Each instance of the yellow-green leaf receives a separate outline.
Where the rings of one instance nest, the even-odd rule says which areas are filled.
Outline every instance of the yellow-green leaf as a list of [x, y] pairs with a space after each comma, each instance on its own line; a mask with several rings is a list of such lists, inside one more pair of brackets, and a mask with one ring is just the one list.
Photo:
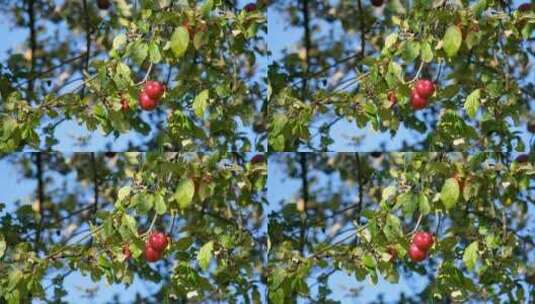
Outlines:
[[466, 266], [469, 271], [472, 271], [476, 264], [478, 257], [478, 241], [474, 241], [464, 249], [463, 260]]
[[204, 113], [208, 104], [209, 92], [209, 90], [205, 89], [207, 90], [204, 90], [196, 96], [192, 105], [195, 113], [198, 117], [202, 118], [204, 115]]
[[469, 117], [474, 118], [479, 108], [480, 104], [480, 91], [478, 88], [468, 95], [464, 104], [464, 108], [466, 112]]
[[176, 28], [171, 37], [170, 45], [171, 49], [176, 56], [178, 57], [182, 57], [185, 53], [187, 50], [189, 43], [190, 38], [189, 35], [188, 31], [185, 27], [181, 26]]
[[195, 189], [193, 181], [189, 178], [185, 178], [180, 181], [176, 189], [174, 196], [180, 208], [187, 208], [191, 203], [194, 195]]
[[460, 194], [460, 190], [458, 182], [455, 178], [450, 178], [445, 181], [440, 194], [440, 198], [447, 210], [452, 209], [456, 204], [458, 200]]
[[452, 57], [456, 55], [458, 52], [460, 48], [462, 41], [462, 33], [459, 27], [455, 25], [451, 25], [447, 30], [443, 38], [443, 47], [448, 57]]
[[202, 269], [205, 270], [207, 269], [209, 265], [213, 255], [213, 245], [214, 245], [213, 241], [208, 241], [210, 242], [205, 243], [200, 249], [198, 253], [197, 258], [199, 264]]

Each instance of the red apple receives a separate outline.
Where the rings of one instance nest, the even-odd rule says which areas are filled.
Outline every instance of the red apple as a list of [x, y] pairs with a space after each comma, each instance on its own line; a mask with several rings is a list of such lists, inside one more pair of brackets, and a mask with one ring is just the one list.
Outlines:
[[158, 261], [161, 257], [161, 251], [158, 251], [152, 247], [147, 243], [145, 246], [144, 251], [144, 256], [146, 261], [150, 262], [154, 262]]
[[521, 154], [519, 155], [515, 158], [515, 160], [516, 162], [521, 163], [527, 163], [529, 160], [529, 155], [527, 154]]
[[419, 95], [416, 91], [417, 90], [413, 90], [411, 93], [411, 97], [410, 99], [411, 105], [414, 110], [419, 110], [425, 108], [427, 105], [427, 99]]
[[153, 99], [148, 96], [146, 92], [141, 92], [139, 96], [139, 104], [142, 109], [147, 111], [151, 111], [155, 109], [158, 105], [158, 101]]
[[121, 109], [123, 112], [127, 112], [129, 109], [129, 105], [128, 101], [124, 98], [122, 98], [120, 102], [121, 104]]
[[412, 244], [416, 245], [418, 248], [425, 252], [431, 248], [434, 242], [432, 234], [428, 232], [424, 232], [420, 231], [415, 233], [412, 239]]
[[372, 5], [376, 7], [379, 7], [383, 5], [383, 0], [371, 0]]
[[102, 10], [106, 10], [109, 9], [110, 5], [110, 1], [108, 0], [97, 0], [97, 4], [98, 8]]
[[122, 251], [124, 255], [126, 260], [130, 259], [132, 255], [132, 253], [128, 246], [129, 245], [124, 245]]
[[247, 12], [252, 12], [256, 10], [257, 8], [255, 3], [248, 3], [248, 4], [244, 6], [244, 10]]
[[388, 252], [391, 256], [389, 260], [391, 262], [393, 262], [397, 257], [397, 253], [396, 249], [392, 246], [388, 246], [387, 249], [387, 254]]
[[166, 249], [166, 248], [168, 244], [168, 238], [164, 233], [160, 232], [155, 232], [150, 235], [148, 239], [148, 245], [154, 249], [160, 252], [161, 252]]
[[413, 262], [419, 262], [423, 261], [426, 257], [426, 252], [420, 249], [416, 244], [412, 244], [409, 249], [408, 254], [410, 258]]
[[416, 83], [414, 89], [420, 97], [428, 98], [433, 95], [433, 94], [435, 90], [434, 84], [430, 80], [426, 79], [418, 79]]
[[250, 161], [253, 165], [265, 162], [265, 158], [264, 155], [260, 154], [256, 154], [258, 155], [253, 156]]
[[391, 103], [391, 107], [395, 105], [397, 102], [397, 98], [395, 94], [395, 93], [396, 92], [390, 91], [387, 93], [387, 97], [388, 99]]
[[164, 93], [165, 89], [164, 85], [157, 81], [147, 81], [147, 82], [144, 87], [143, 91], [152, 99], [157, 101], [161, 98]]
[[527, 12], [531, 10], [531, 3], [525, 3], [521, 4], [518, 8], [519, 11], [523, 12]]

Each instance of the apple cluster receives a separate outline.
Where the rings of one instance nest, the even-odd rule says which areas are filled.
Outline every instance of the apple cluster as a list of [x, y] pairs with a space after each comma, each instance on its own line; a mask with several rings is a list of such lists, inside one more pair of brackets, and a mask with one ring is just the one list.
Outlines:
[[255, 3], [248, 3], [248, 4], [244, 6], [244, 10], [249, 13], [254, 12], [257, 8], [257, 7]]
[[159, 260], [162, 256], [163, 251], [167, 248], [169, 241], [168, 236], [161, 232], [155, 232], [150, 234], [145, 244], [144, 251], [144, 257], [146, 261], [151, 262], [155, 262]]
[[420, 262], [424, 260], [427, 256], [428, 250], [432, 247], [434, 242], [433, 235], [429, 232], [418, 231], [414, 235], [411, 244], [409, 248], [408, 254], [410, 258], [413, 262]]
[[165, 91], [165, 85], [157, 81], [147, 81], [143, 89], [140, 93], [138, 98], [139, 104], [142, 109], [147, 111], [151, 111], [155, 109], [158, 105], [160, 99], [163, 95]]
[[434, 84], [431, 80], [425, 79], [418, 79], [416, 83], [411, 92], [410, 100], [412, 108], [415, 110], [419, 110], [425, 108], [428, 103], [428, 98], [432, 96], [435, 90]]

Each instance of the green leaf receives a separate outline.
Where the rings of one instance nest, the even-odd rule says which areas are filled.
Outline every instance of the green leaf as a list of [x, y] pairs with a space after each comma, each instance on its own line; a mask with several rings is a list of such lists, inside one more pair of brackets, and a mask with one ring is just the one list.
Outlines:
[[147, 44], [143, 42], [139, 41], [135, 43], [129, 48], [130, 50], [133, 61], [137, 64], [140, 65], [144, 62], [148, 55], [148, 50], [149, 48]]
[[208, 15], [213, 9], [214, 5], [213, 0], [206, 0], [206, 2], [202, 5], [201, 10], [202, 14], [204, 15]]
[[171, 37], [170, 45], [171, 49], [176, 56], [178, 57], [182, 57], [185, 53], [187, 50], [189, 44], [189, 40], [190, 40], [189, 34], [186, 28], [181, 26], [176, 28]]
[[479, 30], [478, 32], [470, 31], [467, 35], [465, 41], [465, 43], [467, 47], [469, 50], [473, 48], [475, 46], [480, 43], [482, 36], [482, 34]]
[[462, 41], [462, 33], [458, 26], [454, 25], [451, 25], [447, 30], [443, 38], [443, 47], [448, 57], [452, 57], [456, 55], [460, 48]]
[[113, 41], [112, 47], [114, 50], [118, 50], [122, 48], [123, 48], [127, 41], [127, 38], [125, 34], [121, 34], [117, 36], [116, 36]]
[[414, 41], [409, 41], [403, 45], [402, 56], [403, 59], [407, 62], [412, 62], [419, 56], [420, 52], [420, 45], [418, 42]]
[[480, 89], [477, 89], [468, 95], [464, 104], [464, 108], [467, 114], [470, 118], [474, 118], [479, 108], [480, 104]]
[[430, 206], [429, 201], [426, 195], [422, 193], [421, 192], [418, 196], [418, 208], [420, 212], [420, 214], [425, 215], [426, 215], [431, 211], [431, 207]]
[[209, 93], [209, 89], [205, 89], [195, 97], [193, 104], [193, 108], [196, 115], [200, 118], [204, 117], [204, 113], [208, 104]]
[[126, 227], [135, 235], [137, 234], [137, 227], [135, 218], [127, 214], [123, 214], [121, 223]]
[[1, 233], [0, 235], [0, 258], [2, 258], [4, 256], [6, 248], [6, 243], [3, 235]]
[[394, 215], [390, 214], [389, 213], [386, 220], [386, 224], [384, 228], [384, 232], [386, 237], [389, 241], [393, 241], [397, 238], [401, 236], [402, 236], [402, 232], [401, 223], [400, 219]]
[[466, 266], [469, 271], [472, 271], [476, 264], [478, 257], [478, 241], [474, 241], [464, 249], [463, 260]]
[[152, 43], [149, 45], [149, 61], [155, 64], [159, 63], [161, 60], [161, 55], [158, 44], [154, 42], [150, 42]]
[[386, 37], [385, 40], [383, 49], [383, 53], [387, 51], [393, 46], [394, 46], [397, 41], [398, 37], [398, 34], [396, 33], [392, 33]]
[[433, 59], [433, 54], [431, 46], [428, 42], [423, 42], [421, 45], [421, 60], [427, 63], [431, 62]]
[[201, 268], [205, 271], [207, 269], [213, 256], [213, 245], [214, 245], [213, 241], [208, 241], [210, 242], [205, 243], [200, 249], [197, 256], [197, 259]]
[[362, 262], [366, 267], [370, 268], [374, 268], [377, 266], [377, 262], [375, 258], [371, 254], [367, 254], [362, 258]]
[[394, 186], [389, 186], [385, 188], [384, 188], [382, 192], [382, 202], [386, 202], [392, 199], [395, 195], [397, 191], [397, 188]]
[[167, 211], [167, 207], [165, 203], [164, 199], [161, 193], [157, 193], [154, 198], [154, 207], [156, 212], [160, 215], [164, 214]]
[[456, 206], [460, 193], [460, 190], [458, 182], [455, 178], [450, 178], [445, 181], [440, 194], [440, 198], [445, 207], [449, 210]]
[[175, 192], [174, 197], [177, 202], [179, 206], [179, 207], [183, 209], [188, 207], [191, 203], [195, 192], [194, 185], [193, 181], [189, 178], [185, 178], [180, 181], [177, 187]]
[[418, 207], [418, 203], [414, 195], [410, 192], [405, 192], [398, 197], [397, 204], [403, 208], [404, 214], [411, 216], [416, 210]]
[[125, 186], [121, 188], [120, 188], [118, 192], [118, 201], [122, 201], [129, 195], [131, 191], [131, 187], [129, 186]]

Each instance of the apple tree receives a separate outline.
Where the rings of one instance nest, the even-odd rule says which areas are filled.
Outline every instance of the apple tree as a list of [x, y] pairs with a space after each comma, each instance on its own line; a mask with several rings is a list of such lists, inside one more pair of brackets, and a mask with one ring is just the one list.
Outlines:
[[[69, 154], [47, 153], [20, 153], [5, 157], [20, 173], [21, 183], [35, 185], [29, 203], [24, 200], [1, 202], [0, 207], [0, 303], [30, 303], [32, 299], [57, 303], [68, 293], [74, 291], [65, 288], [65, 282], [71, 273], [76, 272], [94, 281], [129, 286], [139, 280], [157, 283], [158, 290], [139, 299], [144, 303], [204, 303], [212, 301], [260, 303], [265, 244], [264, 220], [266, 168], [265, 162], [249, 162], [250, 155], [234, 153], [213, 153], [207, 154], [185, 153], [81, 153]], [[94, 300], [98, 290], [82, 295]], [[127, 291], [133, 294], [136, 290], [131, 288]]]
[[[344, 273], [362, 283], [356, 286], [348, 282], [343, 285], [354, 287], [345, 295], [357, 299], [381, 279], [396, 285], [404, 279], [412, 281], [416, 289], [401, 295], [396, 287], [389, 295], [402, 303], [531, 303], [535, 297], [535, 247], [533, 218], [535, 202], [533, 161], [522, 159], [512, 160], [510, 155], [499, 153], [429, 153], [336, 153], [311, 153], [281, 154], [270, 159], [270, 167], [279, 167], [285, 184], [292, 183], [295, 192], [284, 196], [280, 205], [269, 216], [268, 286], [270, 303], [290, 303], [299, 300], [309, 303], [334, 303], [332, 276], [337, 273]], [[278, 186], [275, 182], [269, 182], [268, 189]], [[380, 298], [375, 303], [384, 303]]]
[[266, 49], [264, 37], [266, 31], [265, 4], [252, 2], [248, 8], [238, 6], [237, 1], [208, 0], [198, 1], [143, 0], [75, 1], [32, 0], [19, 1], [4, 0], [0, 2], [2, 16], [14, 31], [7, 41], [14, 40], [18, 32], [29, 33], [20, 45], [9, 45], [9, 50], [0, 63], [0, 153], [28, 149], [51, 149], [66, 140], [55, 132], [68, 122], [75, 122], [82, 130], [81, 142], [96, 130], [105, 133], [109, 142], [121, 135], [130, 134], [134, 139], [128, 150], [145, 150], [149, 149], [199, 151], [218, 149], [239, 151], [264, 150], [266, 134], [264, 111], [263, 59]]
[[[349, 141], [355, 145], [379, 132], [387, 138], [401, 139], [402, 143], [393, 147], [391, 141], [385, 140], [385, 150], [403, 149], [409, 151], [464, 151], [468, 149], [492, 151], [528, 151], [529, 133], [535, 131], [535, 122], [531, 102], [535, 96], [535, 87], [533, 81], [535, 5], [527, 3], [521, 6], [511, 1], [478, 0], [474, 1], [404, 1], [400, 0], [304, 1], [279, 1], [271, 8], [287, 22], [284, 26], [300, 34], [298, 41], [278, 39], [280, 33], [269, 34], [268, 43], [281, 50], [272, 55], [275, 59], [269, 68], [269, 94], [270, 106], [269, 147], [276, 151], [327, 150], [342, 136], [352, 137]], [[345, 123], [355, 128], [349, 132], [333, 131], [336, 126]]]

